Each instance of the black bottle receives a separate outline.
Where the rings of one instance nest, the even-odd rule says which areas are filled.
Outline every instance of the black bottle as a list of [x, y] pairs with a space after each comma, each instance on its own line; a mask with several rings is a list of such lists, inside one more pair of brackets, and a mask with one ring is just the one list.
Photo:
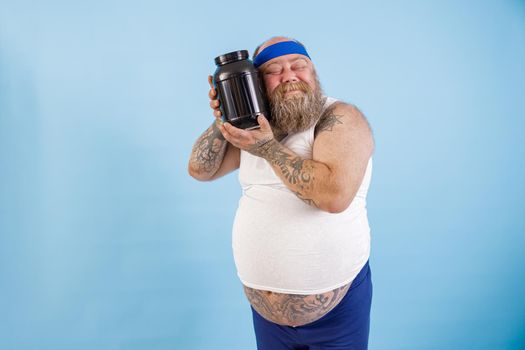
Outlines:
[[217, 67], [213, 77], [213, 83], [218, 93], [223, 120], [229, 122], [235, 127], [248, 130], [258, 128], [257, 114], [262, 113], [269, 121], [270, 118], [268, 105], [263, 87], [259, 79], [258, 72], [249, 58], [247, 49], [224, 54], [215, 58], [215, 62]]

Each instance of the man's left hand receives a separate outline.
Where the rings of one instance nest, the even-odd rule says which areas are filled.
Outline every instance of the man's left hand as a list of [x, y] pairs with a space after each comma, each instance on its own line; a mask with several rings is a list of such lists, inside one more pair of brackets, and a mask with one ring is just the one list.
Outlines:
[[265, 144], [274, 140], [274, 134], [268, 121], [263, 114], [260, 114], [257, 119], [260, 126], [260, 129], [246, 130], [235, 127], [227, 122], [223, 123], [219, 128], [225, 139], [233, 145], [254, 155], [261, 156], [261, 151], [260, 147]]

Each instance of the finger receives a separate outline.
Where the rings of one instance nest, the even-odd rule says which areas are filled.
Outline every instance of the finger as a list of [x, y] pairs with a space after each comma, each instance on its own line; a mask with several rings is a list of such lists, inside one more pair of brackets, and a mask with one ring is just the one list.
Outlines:
[[213, 111], [213, 115], [217, 118], [220, 118], [222, 115], [221, 111], [217, 109]]
[[218, 108], [220, 103], [219, 102], [218, 100], [211, 100], [210, 102], [210, 106], [212, 109], [216, 109]]
[[228, 133], [231, 134], [232, 134], [233, 130], [233, 126], [228, 122], [225, 122], [223, 126]]
[[265, 116], [261, 113], [260, 115], [259, 113], [257, 120], [261, 128], [261, 130], [266, 130], [271, 129], [271, 127], [268, 121]]
[[238, 139], [245, 137], [245, 132], [243, 129], [237, 128], [229, 123], [230, 122], [223, 123], [226, 130], [231, 136], [232, 137]]
[[209, 95], [210, 99], [214, 99], [216, 97], [217, 93], [217, 92], [214, 85], [213, 84], [213, 77], [210, 75], [208, 75], [208, 82], [210, 86], [210, 88]]
[[217, 93], [217, 91], [216, 90], [212, 88], [212, 89], [209, 90], [209, 98], [212, 100], [216, 99]]

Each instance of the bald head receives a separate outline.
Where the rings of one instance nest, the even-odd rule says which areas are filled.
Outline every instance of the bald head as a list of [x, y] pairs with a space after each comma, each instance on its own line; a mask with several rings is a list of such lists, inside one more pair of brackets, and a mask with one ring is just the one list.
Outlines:
[[271, 62], [277, 57], [291, 55], [302, 55], [303, 58], [311, 63], [311, 59], [304, 45], [300, 42], [292, 38], [283, 36], [276, 36], [265, 41], [255, 49], [253, 56], [253, 61], [256, 68], [260, 68], [263, 65], [267, 65], [266, 62]]
[[258, 55], [260, 51], [264, 50], [267, 47], [271, 45], [275, 44], [279, 42], [290, 41], [294, 41], [298, 43], [300, 43], [298, 41], [292, 38], [281, 36], [277, 36], [269, 39], [264, 42], [257, 47], [254, 52], [254, 57]]

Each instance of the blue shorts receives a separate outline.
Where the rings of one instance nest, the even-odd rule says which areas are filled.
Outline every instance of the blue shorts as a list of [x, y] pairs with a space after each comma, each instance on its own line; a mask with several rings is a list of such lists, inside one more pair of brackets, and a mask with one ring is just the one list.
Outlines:
[[261, 316], [252, 308], [253, 320], [258, 350], [279, 350], [283, 349], [306, 350], [319, 350], [323, 349], [340, 350], [360, 350], [367, 349], [370, 323], [370, 315], [372, 296], [372, 290], [371, 271], [367, 262], [352, 283], [350, 289], [337, 306], [321, 318], [311, 323], [299, 327], [284, 326], [268, 321]]

